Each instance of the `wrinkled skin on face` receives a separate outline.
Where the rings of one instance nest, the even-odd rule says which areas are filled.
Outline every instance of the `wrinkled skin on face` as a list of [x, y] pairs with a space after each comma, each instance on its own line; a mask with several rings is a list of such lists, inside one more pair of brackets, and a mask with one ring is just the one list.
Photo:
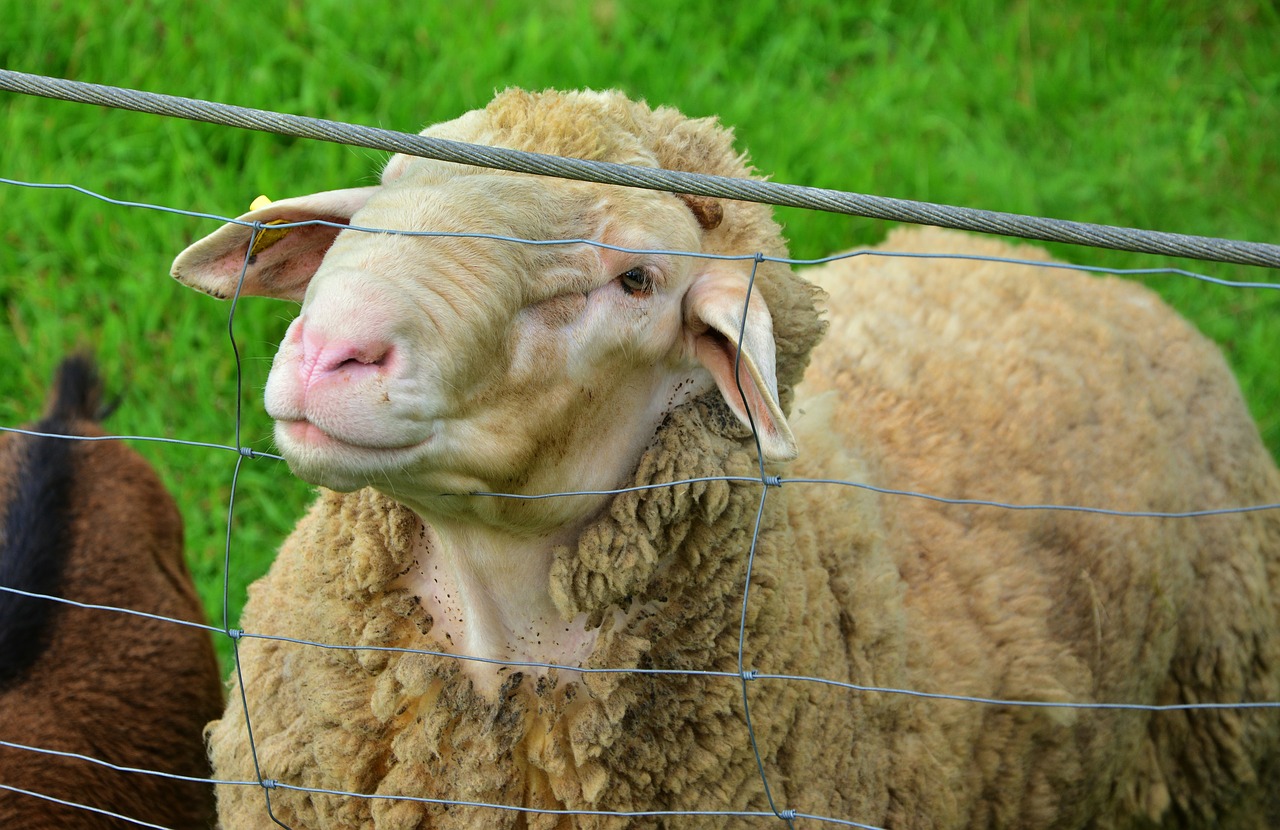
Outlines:
[[[437, 620], [436, 636], [474, 656], [576, 664], [590, 651], [593, 635], [555, 609], [546, 585], [552, 547], [570, 541], [603, 504], [603, 497], [582, 496], [531, 501], [496, 498], [475, 493], [533, 494], [613, 488], [624, 481], [667, 413], [692, 398], [717, 389], [739, 420], [756, 425], [767, 460], [790, 460], [796, 449], [778, 399], [771, 317], [762, 297], [748, 297], [751, 262], [633, 251], [701, 252], [704, 232], [720, 223], [721, 209], [715, 200], [490, 171], [397, 155], [388, 165], [381, 185], [277, 201], [240, 218], [265, 225], [320, 219], [335, 224], [264, 230], [230, 224], [180, 254], [173, 270], [178, 279], [220, 297], [232, 295], [248, 258], [242, 292], [303, 302], [275, 358], [266, 391], [266, 409], [276, 421], [276, 442], [297, 476], [342, 492], [372, 486], [417, 512], [426, 526], [419, 570], [405, 578]], [[541, 246], [479, 237], [479, 233], [535, 241], [582, 240]]]

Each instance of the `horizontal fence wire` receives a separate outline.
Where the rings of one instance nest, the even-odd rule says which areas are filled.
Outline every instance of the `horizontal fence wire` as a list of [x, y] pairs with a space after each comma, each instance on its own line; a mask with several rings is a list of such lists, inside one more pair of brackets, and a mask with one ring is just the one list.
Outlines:
[[[112, 605], [82, 603], [68, 598], [0, 586], [0, 591], [88, 610], [118, 613], [190, 627], [201, 628], [237, 641], [256, 640], [284, 643], [333, 651], [421, 655], [472, 663], [505, 666], [518, 669], [544, 669], [579, 675], [632, 674], [659, 677], [696, 677], [756, 681], [800, 682], [835, 687], [861, 693], [905, 696], [1002, 707], [1072, 709], [1084, 711], [1190, 712], [1230, 709], [1280, 709], [1280, 701], [1245, 701], [1150, 704], [1115, 702], [1053, 701], [996, 698], [944, 693], [897, 687], [860, 684], [816, 676], [759, 672], [749, 668], [738, 671], [687, 669], [588, 667], [549, 662], [502, 660], [429, 649], [338, 644], [239, 629], [218, 627]], [[80, 757], [70, 753], [48, 751], [52, 754]], [[10, 746], [8, 742], [0, 739], [0, 746]], [[180, 777], [157, 772], [165, 777]]]
[[[245, 448], [240, 437], [240, 359], [233, 332], [238, 290], [228, 316], [228, 329], [237, 371], [236, 446], [142, 436], [62, 436], [4, 427], [2, 431], [76, 440], [157, 441], [238, 453], [229, 499], [223, 579], [223, 627], [217, 628], [111, 606], [80, 603], [63, 598], [26, 592], [0, 586], [0, 590], [102, 612], [116, 612], [200, 627], [230, 638], [235, 647], [235, 672], [240, 675], [239, 643], [246, 639], [273, 640], [322, 649], [409, 653], [526, 668], [552, 669], [577, 674], [620, 673], [717, 677], [743, 684], [743, 713], [750, 729], [751, 707], [746, 691], [749, 684], [763, 682], [800, 682], [832, 686], [858, 694], [902, 695], [976, 705], [1091, 710], [1123, 710], [1152, 713], [1264, 709], [1280, 709], [1280, 701], [1240, 701], [1155, 705], [1131, 703], [1005, 700], [912, 689], [862, 685], [820, 677], [764, 673], [743, 664], [745, 629], [740, 623], [738, 671], [716, 671], [655, 669], [587, 668], [551, 663], [501, 661], [424, 649], [354, 646], [317, 642], [231, 628], [227, 618], [232, 528], [239, 469], [246, 460], [282, 457]], [[745, 621], [756, 539], [767, 493], [778, 487], [837, 485], [856, 487], [890, 497], [920, 498], [942, 503], [1008, 510], [1055, 510], [1090, 513], [1137, 520], [1185, 520], [1224, 514], [1280, 509], [1280, 504], [1217, 506], [1177, 513], [1116, 510], [1100, 506], [1027, 504], [949, 497], [841, 480], [790, 478], [765, 475], [762, 467], [760, 476], [705, 477], [609, 490], [535, 494], [476, 493], [470, 494], [498, 498], [544, 499], [588, 494], [605, 495], [720, 480], [739, 486], [759, 486], [761, 490], [743, 589], [742, 613]], [[349, 798], [415, 801], [425, 803], [555, 815], [600, 815], [630, 817], [717, 816], [783, 820], [790, 826], [797, 819], [875, 830], [882, 828], [841, 817], [803, 813], [774, 804], [764, 764], [759, 765], [761, 782], [770, 803], [771, 811], [641, 811], [618, 813], [604, 811], [531, 809], [516, 805], [360, 793], [298, 787], [258, 773], [258, 780], [210, 782], [234, 786], [262, 787], [269, 815], [271, 791], [291, 790]], [[583, 239], [531, 240], [496, 235], [413, 232], [357, 227], [353, 231], [415, 235], [478, 237], [509, 244], [542, 245], [588, 244], [629, 252], [779, 262], [795, 265], [815, 264], [853, 256], [952, 258], [949, 254], [905, 254], [900, 252], [861, 250], [813, 261], [770, 257], [756, 253], [731, 256], [621, 248]], [[1176, 268], [1115, 269], [1026, 260], [961, 255], [954, 257], [1116, 274], [1170, 274], [1239, 288], [1278, 289], [1279, 283], [1222, 281]], [[116, 205], [232, 222], [232, 218], [110, 198], [72, 185], [35, 183], [0, 178], [0, 183], [16, 186], [71, 190]], [[0, 746], [73, 757], [81, 761], [139, 774], [165, 774], [119, 767], [97, 759], [1, 741]], [[0, 788], [66, 804], [71, 803], [0, 783]], [[118, 816], [141, 827], [159, 826]], [[331, 224], [312, 222], [271, 227], [276, 230], [303, 224]], [[252, 750], [252, 723], [246, 723]], [[261, 231], [261, 224], [240, 222]], [[100, 814], [103, 810], [72, 804]], [[238, 688], [245, 694], [242, 678]]]
[[117, 820], [126, 822], [133, 825], [154, 830], [174, 830], [165, 826], [145, 821], [101, 808], [6, 784], [0, 781], [0, 791], [5, 791], [56, 804]]
[[[423, 237], [446, 237], [500, 241], [537, 246], [551, 246], [581, 244], [624, 253], [667, 255], [734, 261], [766, 261], [798, 266], [814, 266], [862, 256], [893, 258], [942, 260], [974, 260], [1121, 276], [1179, 276], [1225, 287], [1271, 290], [1280, 290], [1280, 283], [1265, 281], [1248, 281], [1228, 280], [1177, 267], [1117, 268], [1015, 258], [939, 252], [902, 252], [862, 249], [816, 258], [776, 257], [760, 253], [731, 255], [696, 252], [628, 248], [589, 239], [533, 240], [497, 234], [394, 230], [349, 225], [322, 220], [308, 220], [300, 222], [272, 222], [272, 230], [285, 230], [307, 225], [318, 225], [345, 230]], [[24, 181], [0, 176], [0, 184], [33, 189], [64, 190], [78, 193], [116, 206], [152, 210], [254, 228], [255, 223], [231, 217], [140, 202], [115, 199], [73, 184]]]
[[273, 112], [207, 101], [0, 69], [0, 90], [344, 144], [469, 165], [563, 178], [795, 207], [895, 221], [1143, 253], [1269, 267], [1280, 267], [1280, 245], [1144, 230], [945, 205], [749, 179], [725, 177], [570, 158], [472, 144], [316, 118]]

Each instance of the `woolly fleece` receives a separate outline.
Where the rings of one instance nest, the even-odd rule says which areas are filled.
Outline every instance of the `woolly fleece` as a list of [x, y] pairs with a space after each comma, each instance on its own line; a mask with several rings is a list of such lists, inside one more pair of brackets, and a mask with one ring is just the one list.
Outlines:
[[[411, 567], [424, 530], [416, 515], [374, 491], [322, 494], [250, 594], [241, 625], [248, 631], [361, 648], [337, 651], [250, 637], [238, 647], [261, 775], [293, 786], [567, 810], [770, 810], [747, 736], [737, 650], [747, 555], [762, 488], [750, 483], [711, 482], [621, 494], [556, 560], [551, 591], [566, 618], [585, 610], [602, 628], [587, 668], [718, 671], [731, 676], [554, 673], [536, 683], [514, 670], [496, 702], [475, 694], [452, 657], [377, 651], [383, 647], [442, 648], [415, 598], [391, 585]], [[1019, 512], [877, 496], [855, 488], [794, 483], [765, 491], [745, 622], [745, 666], [766, 674], [800, 675], [875, 686], [1024, 700], [1147, 703], [1276, 699], [1280, 694], [1276, 593], [1280, 585], [1280, 516], [1275, 511], [1189, 520], [1120, 519], [1064, 512]], [[771, 474], [860, 481], [945, 495], [1167, 511], [1280, 500], [1280, 481], [1217, 351], [1144, 289], [1123, 281], [986, 263], [861, 257], [809, 272], [831, 295], [831, 329], [794, 404], [800, 460]], [[893, 828], [1026, 827], [1268, 826], [1276, 812], [1275, 713], [1232, 710], [1162, 714], [989, 706], [762, 678], [745, 683], [755, 735], [775, 806]], [[723, 128], [614, 97], [506, 93], [488, 107], [426, 133], [503, 146], [733, 175], [751, 174]], [[541, 813], [272, 790], [273, 815], [292, 828], [565, 827], [665, 826], [666, 820]], [[635, 486], [707, 475], [758, 475], [753, 441], [713, 393], [672, 412], [636, 465]], [[784, 409], [822, 330], [814, 290], [784, 267], [763, 263], [755, 283], [773, 311]], [[780, 254], [786, 247], [766, 208], [728, 201], [710, 250]], [[216, 778], [255, 780], [239, 689], [208, 733]], [[272, 826], [258, 787], [221, 786], [218, 805], [225, 830]], [[1008, 253], [1003, 244], [940, 232], [900, 232], [885, 248]], [[676, 827], [755, 826], [775, 819], [708, 816], [671, 820]]]

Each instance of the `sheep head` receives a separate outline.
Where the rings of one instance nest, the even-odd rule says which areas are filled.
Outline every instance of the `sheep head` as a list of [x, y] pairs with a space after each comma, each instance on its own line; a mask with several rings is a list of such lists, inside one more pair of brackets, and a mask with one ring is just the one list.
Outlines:
[[[373, 487], [416, 513], [423, 525], [412, 568], [389, 588], [414, 592], [432, 621], [433, 647], [500, 661], [582, 665], [594, 647], [604, 608], [622, 602], [627, 586], [645, 582], [654, 564], [630, 568], [628, 578], [598, 579], [599, 555], [567, 560], [561, 552], [588, 544], [591, 523], [605, 514], [606, 495], [522, 500], [483, 496], [612, 489], [638, 473], [647, 447], [657, 445], [697, 409], [715, 413], [706, 423], [731, 447], [750, 445], [750, 422], [766, 460], [785, 461], [797, 454], [785, 411], [820, 331], [814, 289], [778, 262], [754, 261], [751, 254], [786, 255], [781, 235], [765, 206], [487, 170], [399, 155], [389, 161], [377, 186], [320, 193], [259, 206], [190, 247], [173, 264], [175, 278], [220, 298], [239, 293], [302, 301], [275, 359], [266, 388], [267, 411], [276, 421], [276, 441], [296, 475], [336, 491]], [[719, 124], [632, 102], [617, 93], [526, 93], [509, 90], [484, 109], [426, 130], [432, 136], [567, 156], [738, 176], [750, 174]], [[497, 696], [502, 676], [480, 663], [463, 667], [483, 694]], [[273, 225], [310, 220], [327, 223], [279, 229]], [[713, 259], [699, 254], [734, 254], [746, 259]], [[492, 239], [494, 235], [549, 244]]]
[[[669, 410], [715, 388], [741, 422], [754, 422], [767, 460], [787, 460], [796, 454], [775, 372], [775, 341], [768, 300], [760, 292], [747, 299], [753, 263], [616, 250], [713, 251], [732, 241], [734, 213], [713, 200], [478, 169], [398, 155], [391, 159], [378, 186], [319, 193], [272, 203], [239, 217], [248, 224], [326, 220], [334, 225], [265, 230], [255, 244], [253, 228], [231, 223], [185, 250], [173, 264], [175, 278], [218, 297], [230, 297], [248, 260], [241, 292], [303, 302], [276, 357], [265, 392], [279, 447], [298, 476], [340, 491], [372, 485], [423, 513], [437, 513], [442, 495], [480, 491], [527, 492], [614, 487], [625, 477]], [[666, 141], [742, 174], [742, 159], [728, 150], [728, 134], [713, 123], [680, 118], [609, 93], [508, 93], [486, 109], [424, 131], [429, 135], [637, 164], [660, 165]], [[533, 240], [586, 239], [603, 244], [532, 245], [472, 237], [372, 233], [353, 228], [497, 235]], [[776, 252], [781, 240], [766, 215], [767, 238], [733, 253]]]

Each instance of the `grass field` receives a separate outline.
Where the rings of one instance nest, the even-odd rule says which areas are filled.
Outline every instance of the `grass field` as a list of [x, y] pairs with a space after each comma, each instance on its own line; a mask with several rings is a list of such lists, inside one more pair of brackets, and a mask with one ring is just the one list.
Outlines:
[[[726, 5], [652, 0], [642, 10], [624, 2], [409, 4], [401, 12], [352, 2], [263, 0], [232, 14], [223, 3], [169, 2], [39, 4], [0, 0], [0, 67], [411, 131], [481, 105], [504, 86], [611, 87], [697, 115], [719, 114], [760, 168], [780, 181], [998, 210], [1268, 242], [1280, 242], [1280, 59], [1280, 14], [1275, 3], [1204, 0], [1069, 5], [1044, 11], [1035, 3], [956, 2], [941, 16], [925, 4], [806, 2]], [[237, 403], [235, 363], [227, 334], [227, 306], [179, 287], [166, 276], [174, 253], [215, 226], [209, 221], [107, 205], [75, 193], [0, 187], [0, 424], [16, 425], [34, 416], [55, 363], [69, 349], [91, 347], [125, 401], [109, 426], [117, 432], [232, 444]], [[371, 181], [383, 156], [369, 151], [0, 93], [0, 177], [72, 183], [121, 199], [235, 216], [260, 192], [276, 198]], [[1225, 347], [1272, 452], [1280, 452], [1280, 292], [1233, 290], [1162, 276], [1152, 280], [1168, 299]], [[235, 453], [138, 443], [179, 498], [187, 524], [188, 554], [213, 620], [222, 620], [223, 554]], [[233, 625], [247, 583], [261, 573], [311, 495], [280, 463], [258, 460], [242, 465], [233, 520], [229, 615]], [[271, 355], [294, 307], [253, 299], [240, 305], [234, 327], [243, 360], [243, 444], [270, 451], [270, 426], [259, 401]], [[809, 257], [880, 240], [887, 228], [881, 222], [782, 210], [796, 256]], [[1179, 265], [1219, 277], [1280, 282], [1276, 272], [1059, 248], [1054, 253], [1080, 262], [1121, 267]]]

